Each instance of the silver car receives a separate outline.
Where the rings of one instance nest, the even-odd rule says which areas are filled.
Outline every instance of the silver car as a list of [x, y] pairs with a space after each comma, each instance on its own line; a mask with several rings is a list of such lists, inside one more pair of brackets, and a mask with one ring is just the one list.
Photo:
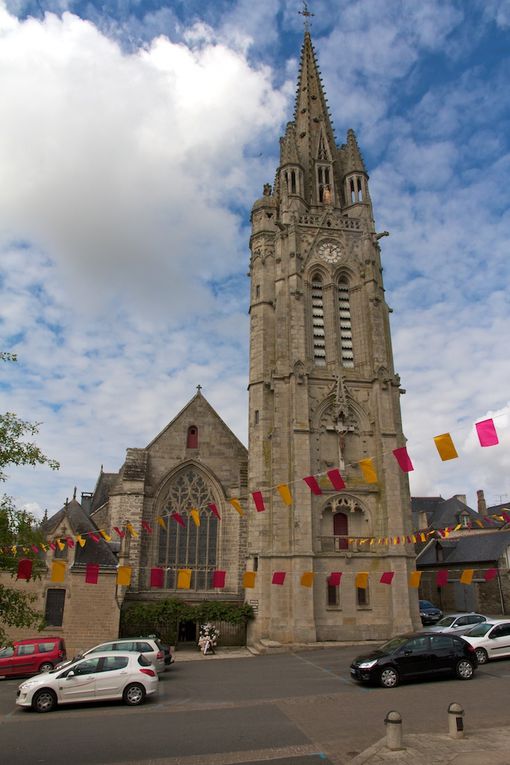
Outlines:
[[435, 625], [426, 627], [423, 631], [463, 635], [473, 628], [477, 624], [487, 621], [488, 617], [477, 613], [467, 613], [463, 613], [451, 614], [440, 619]]
[[73, 661], [63, 669], [55, 669], [31, 678], [20, 685], [17, 693], [16, 704], [42, 713], [51, 711], [59, 704], [63, 704], [115, 699], [121, 699], [130, 706], [142, 704], [146, 697], [158, 692], [158, 676], [156, 670], [142, 654], [117, 652], [99, 653]]
[[163, 651], [155, 640], [150, 638], [125, 638], [127, 639], [120, 638], [110, 642], [100, 644], [84, 652], [82, 656], [89, 656], [92, 654], [115, 651], [142, 653], [154, 666], [159, 674], [165, 672], [165, 655]]

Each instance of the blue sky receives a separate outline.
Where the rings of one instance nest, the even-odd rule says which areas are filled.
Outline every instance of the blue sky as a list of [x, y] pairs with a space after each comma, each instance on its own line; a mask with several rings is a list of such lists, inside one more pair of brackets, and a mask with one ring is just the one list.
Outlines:
[[[0, 408], [41, 423], [39, 444], [62, 465], [58, 474], [44, 468], [12, 470], [5, 490], [35, 510], [57, 510], [76, 485], [79, 492], [92, 490], [101, 465], [108, 471], [119, 470], [127, 447], [144, 447], [194, 394], [196, 384], [245, 444], [247, 423], [249, 210], [266, 182], [272, 182], [278, 162], [278, 140], [292, 112], [303, 27], [299, 3], [287, 0], [88, 3], [0, 0], [0, 329], [2, 350], [16, 351], [19, 363], [1, 366]], [[402, 400], [404, 428], [415, 467], [410, 486], [416, 495], [465, 493], [474, 507], [476, 489], [484, 489], [489, 504], [510, 500], [510, 356], [508, 352], [510, 201], [510, 54], [510, 3], [506, 0], [385, 0], [315, 0], [311, 30], [339, 143], [353, 126], [368, 167], [377, 228], [392, 233], [382, 241], [385, 287], [391, 308], [395, 364], [407, 392]], [[482, 450], [477, 444], [473, 422], [495, 415], [501, 446]], [[431, 438], [449, 430], [461, 456], [454, 462], [440, 463]]]

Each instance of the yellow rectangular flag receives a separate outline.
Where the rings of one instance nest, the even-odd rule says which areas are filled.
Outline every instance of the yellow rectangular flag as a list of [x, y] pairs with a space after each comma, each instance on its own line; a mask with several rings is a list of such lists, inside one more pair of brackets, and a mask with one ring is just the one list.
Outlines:
[[53, 560], [52, 564], [51, 577], [51, 582], [63, 582], [65, 578], [66, 568], [67, 564], [66, 561], [60, 560]]
[[417, 589], [420, 585], [420, 584], [422, 573], [421, 571], [415, 571], [410, 573], [409, 578], [409, 586]]
[[239, 514], [241, 516], [245, 515], [244, 514], [243, 510], [240, 503], [238, 499], [233, 498], [228, 500], [229, 502]]
[[102, 530], [100, 530], [100, 533], [105, 540], [105, 541], [110, 542], [112, 538], [111, 537], [106, 531]]
[[364, 480], [368, 483], [377, 483], [378, 480], [377, 475], [372, 458], [367, 458], [362, 460], [358, 463], [362, 472]]
[[126, 527], [132, 537], [137, 538], [139, 537], [138, 532], [134, 529], [133, 525], [129, 522], [127, 524], [126, 522]]
[[433, 438], [435, 443], [435, 444], [442, 461], [446, 461], [452, 459], [458, 458], [458, 454], [457, 452], [450, 434], [446, 433]]
[[356, 583], [356, 588], [361, 589], [367, 589], [368, 585], [368, 579], [369, 575], [368, 572], [360, 572], [356, 574], [355, 585]]
[[161, 517], [157, 517], [157, 522], [164, 531], [167, 528], [165, 520]]
[[467, 585], [471, 585], [474, 574], [474, 569], [467, 569], [462, 572], [462, 574], [460, 578], [460, 583]]
[[61, 539], [56, 539], [56, 543], [60, 551], [63, 551], [65, 548], [65, 543], [60, 540]]
[[307, 571], [303, 573], [300, 580], [301, 586], [308, 587], [312, 587], [313, 585], [314, 578], [315, 574], [312, 572]]
[[81, 535], [77, 535], [76, 538], [76, 542], [81, 546], [79, 547], [84, 547], [86, 543], [86, 541]]
[[283, 502], [288, 506], [292, 506], [292, 496], [289, 488], [287, 484], [278, 484], [277, 489]]
[[255, 584], [256, 576], [256, 572], [252, 571], [246, 571], [243, 576], [243, 582], [242, 586], [247, 589], [250, 588], [254, 588]]
[[129, 586], [131, 582], [132, 568], [129, 566], [119, 566], [117, 572], [117, 584], [121, 586]]
[[190, 589], [191, 583], [192, 569], [179, 569], [178, 572], [177, 585], [177, 589]]

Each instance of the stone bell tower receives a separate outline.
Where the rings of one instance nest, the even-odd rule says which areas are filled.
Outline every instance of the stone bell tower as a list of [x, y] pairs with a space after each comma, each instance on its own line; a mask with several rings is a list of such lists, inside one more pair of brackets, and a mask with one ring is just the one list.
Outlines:
[[[247, 569], [257, 570], [256, 587], [245, 592], [257, 610], [248, 636], [251, 643], [266, 639], [284, 644], [331, 640], [381, 638], [419, 625], [416, 592], [408, 589], [408, 572], [414, 569], [414, 548], [399, 537], [410, 534], [410, 500], [407, 476], [401, 472], [391, 451], [405, 444], [400, 417], [400, 380], [393, 367], [388, 308], [383, 287], [379, 239], [375, 229], [366, 169], [353, 130], [348, 131], [346, 144], [337, 146], [310, 34], [306, 30], [302, 49], [294, 116], [280, 142], [280, 163], [273, 188], [266, 183], [263, 197], [253, 204], [250, 271], [249, 490], [264, 493], [266, 512], [249, 512]], [[377, 474], [377, 483], [365, 482], [358, 462], [371, 457]], [[347, 488], [335, 491], [325, 473], [339, 467]], [[302, 479], [315, 474], [323, 493], [314, 496]], [[286, 505], [276, 487], [287, 484], [292, 495], [292, 506]], [[391, 586], [378, 583], [383, 570], [395, 572]], [[368, 572], [368, 588], [356, 587], [357, 572]], [[286, 571], [284, 585], [271, 584], [274, 571]], [[313, 587], [301, 586], [303, 572], [314, 572]], [[330, 572], [341, 572], [341, 585], [329, 583]]]

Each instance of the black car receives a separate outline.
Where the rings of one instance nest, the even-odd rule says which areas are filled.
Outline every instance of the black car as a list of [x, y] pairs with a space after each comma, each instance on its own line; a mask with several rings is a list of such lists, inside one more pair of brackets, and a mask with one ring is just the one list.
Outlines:
[[437, 623], [443, 616], [443, 612], [427, 600], [419, 600], [419, 607], [421, 620], [423, 625], [428, 625]]
[[358, 681], [375, 683], [387, 688], [396, 686], [402, 679], [422, 677], [427, 678], [439, 676], [456, 675], [459, 679], [466, 680], [471, 678], [478, 663], [475, 650], [469, 643], [459, 636], [436, 633], [416, 632], [394, 637], [378, 649], [356, 658], [352, 663], [350, 669], [352, 678]]

